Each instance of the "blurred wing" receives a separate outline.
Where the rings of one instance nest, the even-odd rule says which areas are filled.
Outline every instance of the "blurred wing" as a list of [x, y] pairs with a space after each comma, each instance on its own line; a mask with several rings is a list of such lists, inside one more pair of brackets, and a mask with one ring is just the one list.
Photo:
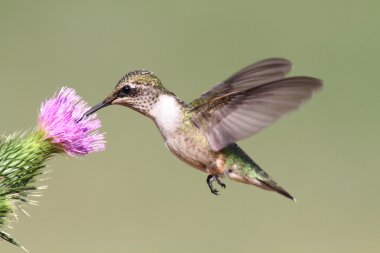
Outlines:
[[270, 82], [284, 78], [288, 74], [291, 69], [291, 62], [285, 59], [279, 58], [272, 58], [257, 62], [246, 67], [230, 77], [223, 82], [215, 86], [207, 92], [201, 95], [201, 97], [191, 102], [191, 105], [195, 107], [210, 100], [211, 99], [216, 97], [230, 92], [239, 90], [240, 91], [245, 90]]
[[321, 80], [310, 77], [292, 77], [255, 86], [249, 89], [241, 91], [233, 91], [214, 98], [210, 101], [194, 108], [195, 115], [193, 121], [204, 130], [208, 139], [210, 145], [213, 150], [217, 151], [232, 143], [245, 138], [258, 132], [275, 121], [288, 112], [298, 108], [300, 104], [312, 96], [312, 94], [322, 86]]

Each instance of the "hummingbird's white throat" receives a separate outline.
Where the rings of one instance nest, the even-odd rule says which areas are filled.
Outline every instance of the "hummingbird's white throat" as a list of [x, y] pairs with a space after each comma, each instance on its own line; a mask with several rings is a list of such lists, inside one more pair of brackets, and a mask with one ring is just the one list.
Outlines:
[[174, 96], [163, 94], [159, 96], [157, 102], [153, 106], [149, 113], [152, 116], [164, 137], [168, 136], [169, 134], [174, 133], [182, 121], [182, 117], [181, 106], [178, 102]]

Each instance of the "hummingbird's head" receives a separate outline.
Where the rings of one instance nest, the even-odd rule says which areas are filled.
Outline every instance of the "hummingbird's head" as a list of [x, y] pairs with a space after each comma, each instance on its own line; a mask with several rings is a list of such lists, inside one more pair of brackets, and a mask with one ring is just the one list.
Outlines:
[[144, 70], [136, 70], [128, 73], [119, 81], [111, 93], [101, 102], [93, 107], [83, 115], [84, 117], [88, 116], [93, 113], [106, 106], [116, 104], [125, 106], [137, 111], [145, 115], [149, 115], [149, 112], [153, 105], [157, 102], [158, 98], [161, 94], [171, 94], [168, 90], [165, 89], [161, 82], [156, 75], [151, 72]]

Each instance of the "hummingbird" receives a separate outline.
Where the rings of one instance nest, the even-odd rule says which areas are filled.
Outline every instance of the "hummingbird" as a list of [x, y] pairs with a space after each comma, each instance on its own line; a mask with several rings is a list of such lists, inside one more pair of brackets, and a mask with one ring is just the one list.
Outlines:
[[146, 70], [134, 70], [122, 77], [108, 96], [85, 113], [82, 118], [110, 105], [121, 105], [132, 109], [151, 119], [160, 131], [166, 146], [175, 156], [189, 165], [208, 174], [206, 181], [211, 193], [218, 195], [218, 190], [214, 187], [215, 183], [224, 188], [223, 178], [228, 178], [238, 182], [256, 186], [265, 190], [275, 191], [294, 201], [294, 197], [283, 188], [241, 149], [235, 142], [257, 133], [274, 122], [285, 114], [296, 109], [322, 87], [322, 80], [305, 76], [285, 77], [290, 71], [292, 65], [290, 61], [280, 58], [271, 58], [257, 62], [246, 67], [215, 86], [190, 103], [186, 103], [166, 88], [155, 74]]

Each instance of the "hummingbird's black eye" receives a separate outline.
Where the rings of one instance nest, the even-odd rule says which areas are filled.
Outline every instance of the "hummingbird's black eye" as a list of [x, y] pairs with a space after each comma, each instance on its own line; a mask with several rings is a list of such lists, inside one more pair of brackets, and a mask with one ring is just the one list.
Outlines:
[[131, 87], [128, 85], [126, 85], [122, 87], [121, 91], [122, 95], [126, 95], [130, 93], [131, 91]]

